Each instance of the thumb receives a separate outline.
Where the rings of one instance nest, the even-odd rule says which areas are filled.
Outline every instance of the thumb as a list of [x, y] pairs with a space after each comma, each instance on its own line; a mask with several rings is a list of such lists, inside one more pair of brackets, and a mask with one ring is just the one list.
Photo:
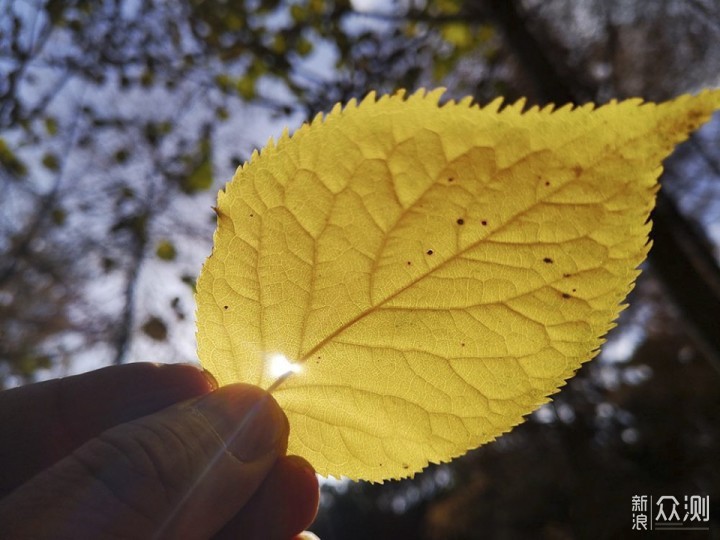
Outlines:
[[199, 399], [175, 405], [157, 413], [113, 428], [87, 443], [13, 492], [0, 503], [0, 526], [10, 537], [55, 538], [209, 538], [244, 507], [273, 466], [277, 457], [284, 454], [287, 446], [288, 426], [285, 415], [271, 396], [257, 387], [238, 384], [224, 387]]

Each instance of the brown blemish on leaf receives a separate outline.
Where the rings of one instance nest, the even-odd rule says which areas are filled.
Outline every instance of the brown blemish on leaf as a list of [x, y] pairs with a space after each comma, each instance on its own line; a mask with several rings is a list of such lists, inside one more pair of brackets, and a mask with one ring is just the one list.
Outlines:
[[459, 225], [463, 225], [464, 223], [464, 219], [462, 218], [458, 218], [456, 221], [457, 224]]
[[454, 181], [454, 177], [448, 177], [447, 181], [450, 183], [452, 183]]
[[483, 226], [487, 226], [488, 223], [487, 220], [482, 220], [481, 223]]
[[433, 255], [434, 251], [431, 249], [427, 250], [427, 255]]
[[565, 299], [567, 299], [571, 298], [571, 295], [567, 293], [562, 293], [562, 297]]
[[553, 263], [553, 259], [549, 257], [545, 257], [544, 259], [543, 257], [543, 262], [547, 264], [551, 264]]
[[228, 311], [229, 307], [228, 305], [224, 305], [223, 307], [226, 311], [227, 309]]

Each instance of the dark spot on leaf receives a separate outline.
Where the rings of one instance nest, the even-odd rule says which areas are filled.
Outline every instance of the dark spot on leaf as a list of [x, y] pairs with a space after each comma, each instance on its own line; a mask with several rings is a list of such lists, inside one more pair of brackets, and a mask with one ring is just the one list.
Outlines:
[[434, 251], [431, 249], [427, 250], [427, 255], [433, 255]]
[[412, 265], [411, 261], [407, 261], [407, 266], [411, 266]]
[[408, 469], [409, 467], [409, 465], [408, 464], [404, 464], [402, 465], [403, 469]]
[[483, 226], [487, 226], [488, 222], [486, 220], [482, 220], [481, 223]]
[[550, 182], [549, 181], [545, 181], [545, 186], [550, 186]]
[[464, 219], [462, 218], [458, 218], [456, 221], [457, 224], [459, 225], [463, 225], [464, 223]]
[[228, 305], [224, 305], [223, 307], [225, 310], [229, 309], [229, 306]]
[[562, 293], [562, 297], [566, 299], [570, 298], [571, 296], [567, 293]]
[[575, 177], [580, 176], [583, 171], [583, 168], [580, 166], [574, 166], [572, 169], [574, 173], [577, 176]]
[[563, 276], [564, 278], [568, 278], [571, 277], [571, 274], [567, 273], [564, 273]]
[[547, 264], [551, 264], [553, 263], [553, 259], [549, 258], [550, 257], [545, 257], [543, 260], [543, 262]]
[[461, 342], [461, 347], [465, 347], [465, 343], [463, 342]]
[[577, 290], [578, 289], [574, 288], [573, 287], [572, 292], [576, 292]]
[[449, 177], [447, 181], [450, 183], [454, 181], [454, 178], [453, 177]]
[[249, 213], [249, 217], [253, 218], [254, 216], [255, 215], [251, 213], [250, 215]]

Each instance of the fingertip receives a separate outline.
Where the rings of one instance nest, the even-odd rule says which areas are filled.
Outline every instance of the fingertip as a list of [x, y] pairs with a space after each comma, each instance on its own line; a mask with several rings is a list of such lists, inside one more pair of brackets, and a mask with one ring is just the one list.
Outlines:
[[[93, 436], [109, 427], [153, 413], [176, 403], [207, 394], [213, 390], [208, 380], [196, 365], [188, 364], [160, 364], [143, 362], [109, 367], [67, 379], [65, 385], [66, 400], [70, 404], [67, 411], [70, 418], [80, 417], [86, 423], [86, 427], [78, 426], [79, 431], [89, 428], [88, 436]], [[90, 420], [86, 413], [77, 415], [72, 404], [72, 402], [94, 403]]]
[[250, 540], [285, 540], [299, 534], [312, 523], [317, 513], [319, 501], [319, 489], [317, 477], [311, 465], [300, 456], [281, 456], [276, 462], [273, 468], [248, 505], [239, 512], [223, 529], [215, 540], [232, 539], [240, 537]]
[[289, 425], [286, 415], [272, 395], [260, 388], [252, 385], [238, 383], [225, 386], [192, 403], [191, 407], [201, 413], [207, 420], [226, 445], [229, 451], [241, 461], [253, 461], [266, 454], [284, 455], [287, 447]]
[[210, 371], [206, 369], [202, 369], [201, 371], [207, 382], [211, 391], [219, 388], [219, 384], [217, 380], [214, 376]]
[[299, 506], [297, 510], [299, 516], [303, 516], [306, 522], [303, 528], [313, 522], [317, 514], [319, 503], [319, 482], [314, 468], [308, 461], [301, 457], [296, 455], [287, 456], [280, 462], [280, 466], [288, 470], [284, 473], [290, 481], [290, 485], [302, 496], [297, 497]]
[[139, 378], [145, 376], [158, 385], [164, 385], [168, 387], [174, 387], [179, 394], [186, 394], [192, 396], [203, 395], [218, 388], [218, 383], [212, 374], [196, 364], [184, 363], [169, 364], [157, 363], [139, 363], [127, 365], [138, 366], [135, 376]]
[[320, 540], [320, 538], [316, 535], [310, 531], [304, 531], [299, 534], [295, 536], [292, 540]]

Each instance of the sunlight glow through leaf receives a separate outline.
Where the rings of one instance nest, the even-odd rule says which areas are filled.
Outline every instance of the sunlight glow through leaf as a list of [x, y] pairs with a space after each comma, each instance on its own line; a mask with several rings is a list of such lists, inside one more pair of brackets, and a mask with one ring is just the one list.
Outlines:
[[269, 372], [272, 377], [279, 378], [287, 375], [291, 373], [300, 373], [303, 368], [299, 365], [291, 362], [285, 355], [277, 353], [270, 356], [269, 359]]

